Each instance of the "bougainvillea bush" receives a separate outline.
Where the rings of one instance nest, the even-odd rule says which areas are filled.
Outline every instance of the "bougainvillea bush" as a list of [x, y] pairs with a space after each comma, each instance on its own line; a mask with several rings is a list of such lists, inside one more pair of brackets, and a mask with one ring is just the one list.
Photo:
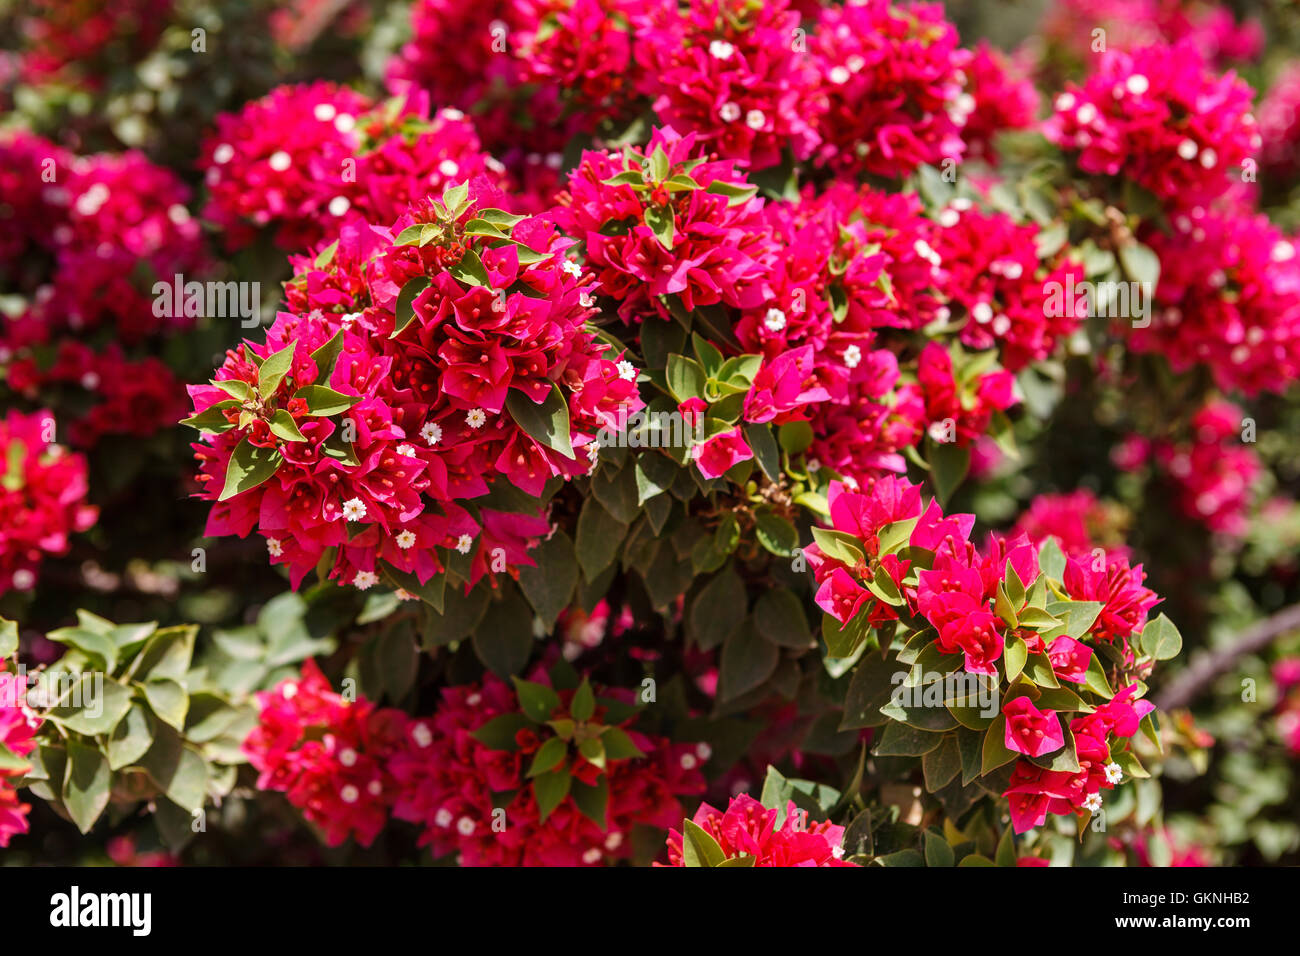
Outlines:
[[0, 14], [16, 39], [0, 56], [0, 615], [0, 842], [6, 860], [130, 865], [375, 863], [480, 866], [1146, 866], [1300, 862], [1296, 761], [1300, 759], [1300, 452], [1300, 219], [1296, 12], [1284, 3], [1065, 3], [1009, 24], [1002, 7], [859, 0], [555, 0], [201, 4], [42, 4]]

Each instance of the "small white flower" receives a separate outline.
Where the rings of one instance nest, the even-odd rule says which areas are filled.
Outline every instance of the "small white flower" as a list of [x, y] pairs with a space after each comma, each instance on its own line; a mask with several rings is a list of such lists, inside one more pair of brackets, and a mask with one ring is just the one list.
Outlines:
[[467, 534], [462, 534], [459, 538], [455, 549], [462, 554], [468, 554], [471, 549], [473, 544], [473, 540], [471, 536]]
[[1195, 159], [1200, 149], [1194, 140], [1189, 139], [1185, 139], [1177, 146], [1177, 152], [1180, 158], [1186, 161], [1191, 161]]
[[693, 770], [697, 765], [697, 759], [693, 754], [688, 753], [681, 755], [680, 762], [680, 766], [685, 770]]
[[434, 422], [427, 422], [421, 429], [420, 434], [422, 439], [430, 446], [436, 445], [442, 436], [442, 430], [440, 425]]
[[807, 461], [807, 469], [809, 474], [814, 474], [820, 471], [822, 466], [819, 460], [820, 459], [812, 458]]
[[705, 742], [699, 742], [696, 747], [696, 753], [700, 760], [706, 761], [712, 756], [712, 750], [710, 745]]
[[1295, 247], [1291, 243], [1284, 240], [1280, 240], [1272, 247], [1271, 256], [1272, 261], [1279, 263], [1289, 261], [1295, 257], [1296, 253]]
[[1138, 74], [1134, 74], [1127, 78], [1125, 85], [1128, 91], [1134, 95], [1141, 95], [1147, 92], [1150, 86], [1148, 79], [1144, 75]]
[[1077, 101], [1073, 94], [1068, 92], [1060, 94], [1055, 101], [1055, 108], [1059, 111], [1063, 112], [1073, 109]]
[[942, 264], [942, 260], [938, 253], [923, 239], [918, 239], [913, 243], [913, 248], [916, 254], [936, 268]]
[[633, 381], [636, 379], [638, 372], [635, 366], [627, 360], [623, 360], [618, 363], [617, 368], [619, 376], [624, 380]]
[[[432, 733], [427, 725], [423, 723], [416, 723], [412, 730], [412, 738], [418, 747], [425, 748], [431, 745], [433, 741], [433, 737]], [[445, 810], [439, 812], [446, 812]]]
[[416, 452], [415, 448], [411, 444], [403, 443], [397, 446], [396, 450], [397, 454], [406, 457], [411, 457], [415, 456]]
[[866, 62], [865, 58], [857, 54], [853, 54], [846, 61], [848, 67], [851, 72], [855, 74], [859, 72], [866, 66]]
[[979, 302], [972, 308], [972, 315], [979, 324], [986, 324], [992, 320], [993, 316], [993, 312], [992, 308], [988, 302]]
[[1108, 782], [1112, 784], [1117, 784], [1121, 782], [1123, 776], [1123, 772], [1120, 766], [1115, 763], [1110, 763], [1105, 766], [1104, 771]]
[[616, 851], [622, 845], [623, 839], [623, 834], [617, 831], [613, 831], [607, 836], [604, 842], [605, 848], [611, 852]]
[[994, 334], [1000, 336], [1005, 335], [1010, 331], [1012, 323], [1010, 319], [1004, 314], [1000, 314], [994, 317], [992, 324], [992, 330]]
[[343, 801], [348, 804], [353, 804], [358, 801], [360, 794], [358, 790], [355, 786], [349, 784], [344, 786], [340, 792], [340, 796]]
[[351, 205], [350, 200], [345, 196], [335, 196], [330, 202], [328, 206], [328, 210], [330, 214], [336, 217], [340, 217], [347, 213]]
[[1088, 795], [1083, 802], [1083, 806], [1090, 811], [1094, 813], [1098, 812], [1102, 806], [1102, 798], [1099, 792]]
[[15, 571], [12, 576], [12, 581], [15, 589], [22, 591], [30, 590], [36, 584], [36, 574], [30, 569], [23, 568]]
[[88, 371], [80, 378], [80, 384], [84, 389], [93, 391], [100, 385], [100, 377], [95, 371]]
[[462, 816], [457, 823], [457, 828], [459, 833], [467, 837], [473, 835], [475, 828], [475, 822], [466, 816]]
[[367, 790], [370, 795], [377, 797], [382, 793], [382, 786], [379, 780], [373, 780], [367, 785]]
[[837, 845], [832, 848], [832, 857], [838, 860], [843, 858], [844, 854], [844, 850], [842, 846]]
[[829, 77], [832, 82], [837, 85], [842, 85], [848, 82], [852, 74], [846, 67], [837, 65], [830, 70]]
[[1097, 108], [1091, 103], [1085, 103], [1077, 110], [1076, 117], [1079, 123], [1086, 126], [1091, 124], [1097, 117]]
[[484, 425], [486, 418], [486, 414], [482, 408], [473, 408], [466, 413], [466, 424], [472, 429], [476, 430]]
[[438, 167], [440, 173], [445, 177], [455, 177], [459, 172], [459, 165], [454, 161], [448, 158], [441, 161]]
[[731, 102], [727, 102], [722, 105], [719, 110], [719, 115], [724, 122], [734, 122], [740, 118], [741, 114], [741, 109], [738, 104]]
[[215, 148], [212, 158], [215, 164], [222, 165], [229, 162], [234, 156], [234, 149], [230, 144], [222, 143]]
[[603, 857], [602, 851], [598, 848], [593, 847], [584, 852], [582, 859], [584, 863], [591, 864], [598, 863]]
[[291, 156], [286, 151], [280, 150], [272, 155], [268, 161], [270, 168], [278, 172], [282, 172], [288, 170], [292, 164]]
[[562, 270], [569, 275], [575, 278], [580, 278], [582, 274], [582, 268], [578, 263], [572, 260], [566, 259], [562, 265]]
[[452, 824], [453, 816], [450, 811], [445, 808], [440, 808], [435, 815], [434, 821], [436, 826], [446, 829]]
[[725, 40], [713, 40], [709, 46], [709, 51], [710, 55], [717, 59], [724, 61], [730, 59], [734, 52], [734, 46]]
[[471, 707], [476, 707], [481, 703], [482, 699], [481, 694], [474, 692], [466, 698], [466, 704]]
[[563, 154], [559, 152], [551, 152], [546, 155], [544, 162], [547, 167], [553, 171], [557, 171], [563, 167]]
[[345, 748], [339, 752], [339, 761], [346, 767], [352, 767], [357, 763], [358, 756], [355, 750], [351, 748]]
[[769, 308], [764, 319], [764, 323], [767, 329], [773, 332], [780, 332], [786, 325], [786, 315], [781, 309], [775, 308]]
[[350, 522], [360, 520], [365, 517], [367, 510], [365, 504], [358, 498], [354, 498], [344, 502], [342, 510], [342, 515], [345, 520]]
[[860, 348], [856, 345], [849, 345], [842, 354], [843, 360], [846, 367], [850, 369], [856, 368], [860, 362], [862, 356]]
[[765, 124], [765, 116], [761, 110], [753, 109], [746, 113], [746, 125], [751, 129], [757, 131], [761, 130]]
[[368, 571], [359, 571], [353, 581], [354, 586], [363, 591], [368, 589], [379, 583], [379, 578], [376, 573]]
[[295, 683], [288, 683], [283, 686], [282, 695], [286, 700], [290, 700], [296, 697], [298, 689]]
[[416, 599], [415, 595], [414, 595], [402, 588], [397, 588], [393, 593], [396, 598], [400, 601], [411, 601]]
[[457, 121], [463, 120], [465, 118], [465, 114], [459, 109], [447, 107], [441, 110], [441, 115], [448, 120]]
[[1217, 154], [1214, 149], [1208, 147], [1201, 151], [1200, 158], [1201, 165], [1206, 169], [1212, 169], [1217, 163]]
[[269, 555], [273, 557], [281, 556], [283, 552], [282, 542], [278, 539], [274, 538], [268, 538], [266, 543]]
[[339, 114], [334, 121], [334, 125], [336, 130], [341, 133], [347, 133], [352, 131], [356, 125], [356, 119], [352, 116], [348, 114]]
[[313, 112], [315, 119], [322, 122], [329, 122], [333, 120], [337, 114], [337, 109], [333, 104], [326, 102], [322, 102], [315, 106]]
[[947, 207], [940, 212], [938, 219], [939, 223], [946, 228], [950, 228], [956, 225], [960, 220], [960, 214], [955, 208]]
[[187, 208], [180, 204], [172, 204], [168, 209], [168, 217], [171, 222], [176, 225], [182, 225], [190, 221], [191, 216]]
[[395, 541], [399, 548], [404, 550], [408, 550], [414, 546], [416, 542], [416, 535], [408, 529], [400, 532], [395, 536]]

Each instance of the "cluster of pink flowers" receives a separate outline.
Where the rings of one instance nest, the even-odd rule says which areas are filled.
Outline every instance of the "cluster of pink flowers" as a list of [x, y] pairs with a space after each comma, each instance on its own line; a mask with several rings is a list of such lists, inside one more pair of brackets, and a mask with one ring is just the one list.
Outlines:
[[1082, 172], [1131, 179], [1174, 207], [1207, 202], [1223, 194], [1233, 182], [1229, 173], [1254, 155], [1262, 141], [1252, 111], [1253, 93], [1249, 85], [1230, 72], [1219, 76], [1210, 70], [1195, 49], [1187, 44], [1146, 46], [1131, 53], [1112, 51], [1102, 55], [1097, 69], [1081, 87], [1070, 83], [1055, 101], [1055, 113], [1044, 128], [1048, 138], [1075, 156]]
[[[630, 857], [634, 824], [666, 829], [683, 818], [679, 797], [704, 792], [703, 765], [710, 753], [706, 744], [676, 743], [637, 731], [631, 694], [590, 686], [585, 712], [577, 688], [554, 690], [541, 670], [527, 686], [552, 696], [545, 723], [520, 701], [519, 692], [490, 674], [479, 684], [447, 687], [433, 716], [414, 719], [397, 710], [377, 707], [363, 697], [351, 702], [334, 692], [314, 662], [308, 661], [300, 678], [283, 681], [272, 691], [258, 693], [260, 720], [242, 746], [259, 775], [258, 789], [281, 792], [336, 846], [351, 837], [368, 846], [391, 817], [421, 826], [420, 846], [431, 846], [436, 856], [456, 853], [462, 865], [597, 865]], [[539, 790], [538, 774], [528, 772], [541, 761], [547, 761], [546, 773], [568, 773], [568, 786], [557, 800]], [[582, 742], [601, 740], [599, 754]]]
[[1051, 40], [1071, 50], [1085, 60], [1096, 53], [1094, 30], [1104, 29], [1107, 49], [1129, 50], [1162, 42], [1188, 41], [1207, 61], [1220, 64], [1253, 60], [1263, 48], [1264, 34], [1260, 21], [1253, 19], [1238, 23], [1229, 7], [1204, 0], [1059, 0], [1048, 8], [1041, 31]]
[[[546, 724], [525, 718], [517, 692], [490, 675], [480, 684], [446, 688], [439, 708], [431, 719], [411, 721], [406, 752], [392, 767], [403, 789], [393, 815], [423, 826], [421, 845], [430, 845], [437, 856], [456, 852], [462, 865], [591, 866], [628, 858], [632, 853], [631, 830], [636, 823], [665, 829], [683, 819], [679, 797], [704, 792], [702, 766], [711, 754], [706, 744], [677, 743], [636, 731], [632, 694], [595, 687], [595, 710], [579, 720], [574, 689], [555, 690]], [[562, 800], [544, 799], [530, 768], [541, 759], [551, 763], [550, 753], [564, 753], [547, 772], [567, 772], [571, 779]], [[591, 761], [581, 746], [556, 734], [574, 723], [604, 744]], [[488, 735], [488, 727], [512, 728], [504, 747]], [[532, 679], [549, 688], [545, 674], [539, 671]]]
[[303, 665], [301, 678], [284, 680], [272, 690], [258, 693], [259, 722], [243, 743], [243, 751], [258, 774], [257, 788], [285, 793], [290, 803], [303, 812], [304, 817], [321, 829], [328, 844], [336, 847], [352, 836], [365, 846], [372, 842], [388, 820], [396, 789], [389, 765], [403, 745], [406, 717], [401, 711], [377, 708], [364, 697], [351, 702], [336, 694], [313, 660]]
[[33, 401], [50, 388], [74, 389], [92, 394], [96, 400], [85, 411], [68, 420], [68, 440], [73, 447], [92, 448], [104, 435], [129, 435], [145, 437], [174, 424], [185, 412], [185, 391], [168, 366], [157, 358], [129, 359], [119, 345], [111, 344], [99, 351], [84, 343], [65, 339], [59, 345], [52, 364], [45, 369], [33, 354], [14, 360], [8, 365], [6, 384], [11, 390]]
[[174, 0], [122, 0], [109, 5], [86, 0], [30, 0], [21, 9], [24, 15], [19, 21], [26, 40], [21, 61], [22, 78], [31, 83], [54, 81], [71, 82], [96, 87], [102, 85], [106, 71], [93, 68], [98, 60], [112, 56], [116, 63], [132, 60], [148, 52], [160, 36], [174, 5]]
[[[754, 867], [841, 867], [858, 865], [844, 860], [843, 836], [845, 828], [826, 822], [809, 822], [808, 811], [797, 809], [793, 802], [788, 803], [786, 817], [780, 828], [775, 825], [779, 811], [765, 807], [751, 796], [742, 794], [731, 799], [724, 813], [704, 802], [697, 810], [692, 821], [714, 840], [722, 850], [725, 859], [752, 858]], [[674, 828], [668, 839], [669, 866], [684, 866], [683, 835]]]
[[10, 590], [29, 591], [36, 583], [38, 566], [45, 556], [66, 554], [71, 534], [87, 530], [97, 520], [97, 508], [87, 504], [87, 466], [84, 458], [53, 443], [54, 417], [46, 411], [25, 415], [11, 410], [0, 424], [0, 463], [4, 463], [0, 479], [0, 595]]
[[[28, 756], [36, 747], [34, 736], [42, 721], [26, 704], [25, 678], [0, 669], [0, 744], [11, 754], [19, 758]], [[12, 836], [28, 832], [26, 816], [31, 807], [19, 801], [11, 781], [23, 775], [23, 770], [0, 767], [0, 848], [7, 847]]]
[[1122, 520], [1118, 507], [1099, 500], [1092, 492], [1086, 489], [1077, 489], [1066, 494], [1039, 494], [1016, 521], [1012, 534], [1025, 534], [1034, 545], [1040, 545], [1049, 537], [1055, 538], [1063, 553], [1068, 556], [1084, 558], [1091, 557], [1098, 547], [1107, 553], [1128, 558], [1130, 551], [1122, 541]]
[[1258, 112], [1259, 131], [1262, 141], [1260, 152], [1260, 168], [1283, 183], [1291, 182], [1300, 168], [1300, 64], [1293, 64], [1282, 71], [1261, 101]]
[[783, 0], [755, 5], [736, 0], [691, 0], [683, 9], [674, 4], [645, 4], [636, 50], [641, 82], [661, 123], [694, 133], [722, 158], [747, 160], [755, 170], [778, 165], [786, 148], [799, 160], [809, 158], [819, 141], [815, 125], [823, 101], [819, 94], [817, 71], [798, 43], [800, 16]]
[[[498, 479], [536, 496], [549, 478], [587, 474], [597, 432], [640, 408], [633, 365], [597, 342], [582, 326], [592, 313], [588, 275], [565, 255], [569, 245], [547, 220], [514, 218], [487, 206], [491, 195], [475, 190], [453, 211], [433, 202], [418, 204], [390, 231], [368, 226], [346, 227], [327, 255], [297, 259], [300, 274], [287, 288], [288, 306], [268, 332], [265, 343], [230, 352], [213, 385], [189, 387], [205, 442], [193, 446], [201, 462], [202, 497], [214, 502], [207, 533], [247, 535], [255, 528], [265, 537], [273, 562], [287, 564], [295, 586], [329, 548], [338, 547], [329, 577], [365, 589], [379, 582], [383, 563], [424, 582], [444, 568], [446, 553], [471, 554], [468, 581], [478, 580], [500, 556], [511, 570], [523, 562], [529, 541], [550, 530], [545, 518], [474, 506]], [[507, 405], [508, 398], [568, 421], [568, 432], [545, 444], [521, 428]], [[273, 462], [261, 483], [231, 493], [223, 491], [232, 458], [245, 454]], [[258, 392], [263, 361], [287, 348], [292, 358], [272, 394]], [[425, 244], [402, 237], [427, 229], [438, 237]], [[500, 226], [474, 226], [480, 213], [493, 217]]]
[[[1079, 767], [1078, 771], [1057, 771], [1044, 768], [1022, 758], [1016, 761], [1008, 788], [1003, 795], [1008, 797], [1013, 828], [1019, 833], [1043, 824], [1048, 814], [1068, 815], [1084, 810], [1096, 813], [1102, 806], [1101, 791], [1111, 789], [1122, 780], [1123, 770], [1111, 759], [1120, 747], [1119, 738], [1130, 738], [1137, 733], [1141, 719], [1156, 708], [1149, 701], [1130, 699], [1137, 689], [1135, 685], [1121, 691], [1109, 702], [1070, 721]], [[1023, 729], [1032, 738], [1038, 722], [1047, 722], [1061, 735], [1059, 716], [1050, 710], [1032, 715], [1021, 713], [1007, 715], [1007, 748]]]
[[1155, 308], [1149, 328], [1133, 328], [1129, 334], [1134, 349], [1163, 353], [1178, 372], [1200, 363], [1208, 367], [1220, 388], [1255, 395], [1262, 391], [1282, 393], [1300, 374], [1300, 245], [1286, 237], [1263, 216], [1197, 209], [1174, 215], [1172, 234], [1154, 233], [1146, 240], [1159, 256], [1162, 274], [1155, 290]]
[[1083, 268], [1066, 259], [1041, 277], [1036, 244], [1040, 229], [1032, 223], [1018, 224], [1003, 213], [982, 211], [958, 198], [940, 213], [941, 228], [934, 238], [934, 251], [940, 264], [942, 285], [952, 304], [964, 308], [967, 319], [960, 333], [962, 342], [975, 349], [998, 348], [1003, 365], [1014, 372], [1051, 354], [1058, 342], [1076, 328], [1083, 317], [1083, 302], [1077, 302], [1075, 312], [1050, 307], [1048, 289], [1054, 284], [1061, 287], [1084, 279]]
[[1032, 127], [1036, 123], [1040, 102], [1039, 94], [1032, 81], [1032, 64], [1023, 51], [1009, 55], [982, 41], [974, 51], [965, 70], [969, 80], [968, 91], [974, 102], [974, 108], [967, 117], [963, 130], [963, 137], [971, 158], [983, 158], [995, 165], [998, 158], [993, 142], [998, 133]]
[[1237, 537], [1246, 532], [1256, 489], [1265, 467], [1245, 437], [1248, 427], [1241, 408], [1216, 398], [1195, 412], [1190, 422], [1191, 434], [1185, 440], [1151, 439], [1131, 435], [1113, 454], [1117, 466], [1129, 472], [1152, 464], [1159, 475], [1175, 487], [1175, 505], [1183, 515], [1216, 533]]
[[965, 148], [961, 131], [976, 106], [976, 99], [965, 89], [970, 52], [961, 48], [955, 27], [945, 20], [942, 6], [935, 4], [894, 5], [888, 0], [864, 0], [842, 6], [828, 4], [819, 14], [810, 44], [815, 53], [828, 107], [816, 128], [822, 140], [816, 159], [838, 172], [864, 172], [891, 177], [907, 175], [923, 162], [937, 167], [945, 161], [960, 162]]
[[472, 123], [458, 109], [443, 109], [430, 116], [427, 96], [416, 94], [378, 104], [348, 88], [326, 83], [281, 87], [235, 114], [222, 114], [205, 142], [201, 162], [210, 194], [203, 217], [221, 228], [229, 248], [248, 243], [258, 227], [273, 227], [278, 245], [297, 252], [336, 234], [339, 224], [356, 215], [372, 223], [391, 224], [413, 201], [440, 194], [447, 185], [482, 176], [498, 184], [504, 182], [504, 167], [483, 151]]
[[109, 327], [117, 338], [130, 342], [186, 322], [185, 316], [156, 316], [151, 303], [154, 279], [200, 270], [205, 264], [198, 224], [187, 211], [188, 190], [175, 175], [135, 152], [77, 157], [38, 137], [19, 132], [0, 136], [0, 213], [13, 220], [0, 243], [0, 268], [5, 274], [39, 260], [51, 262], [48, 273], [6, 275], [26, 300], [26, 311], [6, 322], [0, 345], [10, 352], [51, 342], [59, 332]]
[[[770, 298], [767, 274], [776, 250], [764, 227], [763, 202], [731, 162], [702, 160], [697, 154], [695, 133], [680, 137], [671, 129], [657, 130], [641, 154], [586, 152], [568, 180], [568, 194], [558, 216], [561, 227], [583, 244], [586, 265], [591, 268], [600, 292], [617, 300], [619, 316], [630, 323], [654, 314], [664, 321], [672, 320], [666, 298], [674, 295], [687, 310], [721, 303], [736, 308], [756, 307]], [[666, 218], [673, 223], [670, 244], [661, 241], [653, 224]], [[663, 177], [658, 175], [651, 157], [659, 151], [666, 157]], [[671, 181], [674, 176], [686, 176], [695, 184], [677, 188]], [[608, 228], [626, 222], [626, 230]], [[620, 181], [637, 177], [637, 183]]]

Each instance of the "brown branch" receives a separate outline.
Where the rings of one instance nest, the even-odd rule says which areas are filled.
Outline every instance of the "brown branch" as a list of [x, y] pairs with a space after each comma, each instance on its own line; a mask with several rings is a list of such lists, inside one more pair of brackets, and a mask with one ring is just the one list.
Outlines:
[[1230, 670], [1239, 658], [1261, 650], [1277, 638], [1291, 631], [1300, 629], [1300, 603], [1288, 607], [1247, 629], [1230, 645], [1216, 651], [1201, 651], [1191, 662], [1188, 668], [1162, 689], [1155, 699], [1160, 710], [1169, 710], [1188, 706], [1217, 678]]

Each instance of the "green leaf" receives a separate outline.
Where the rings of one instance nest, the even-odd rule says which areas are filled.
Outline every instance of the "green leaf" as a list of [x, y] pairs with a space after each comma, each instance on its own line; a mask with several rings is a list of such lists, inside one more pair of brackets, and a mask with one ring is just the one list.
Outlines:
[[781, 448], [791, 455], [796, 455], [805, 451], [812, 443], [814, 436], [811, 425], [805, 421], [796, 421], [780, 425], [778, 432], [778, 440]]
[[361, 396], [346, 395], [323, 385], [307, 385], [297, 391], [293, 397], [302, 399], [307, 403], [309, 415], [316, 417], [328, 417], [346, 411], [361, 400]]
[[896, 721], [888, 722], [872, 752], [879, 756], [921, 756], [929, 753], [941, 745], [946, 738], [940, 734], [926, 731]]
[[296, 341], [264, 359], [259, 370], [258, 393], [263, 400], [270, 400], [276, 391], [291, 367], [295, 351]]
[[211, 380], [211, 385], [223, 391], [239, 402], [244, 402], [252, 400], [255, 394], [251, 384], [241, 380], [234, 379], [230, 380]]
[[202, 808], [205, 799], [208, 774], [207, 764], [199, 754], [185, 745], [179, 734], [169, 728], [161, 727], [153, 745], [140, 762], [158, 787], [175, 803], [192, 813]]
[[667, 357], [666, 370], [666, 379], [669, 390], [679, 404], [693, 398], [703, 398], [705, 393], [706, 375], [702, 366], [693, 359], [677, 354], [671, 354]]
[[284, 460], [282, 455], [278, 450], [259, 447], [253, 444], [245, 437], [236, 447], [228, 463], [223, 490], [218, 501], [223, 501], [254, 488], [274, 475]]
[[747, 620], [728, 636], [722, 647], [719, 674], [718, 698], [725, 702], [762, 685], [775, 672], [779, 659], [779, 652], [776, 646], [762, 637], [754, 626], [751, 620]]
[[775, 645], [805, 651], [815, 643], [801, 601], [790, 589], [780, 588], [766, 591], [759, 597], [754, 610], [754, 618], [760, 634]]
[[755, 196], [759, 187], [755, 185], [743, 185], [721, 180], [716, 180], [707, 187], [705, 191], [712, 194], [722, 195], [728, 197], [728, 206], [732, 207], [743, 204]]
[[1016, 635], [1007, 642], [1005, 651], [1004, 664], [1008, 683], [1014, 682], [1023, 670], [1028, 657], [1028, 650], [1025, 641]]
[[514, 677], [512, 678], [522, 710], [529, 718], [538, 723], [545, 723], [560, 706], [561, 702], [557, 693], [548, 686]]
[[777, 442], [769, 425], [761, 425], [749, 425], [744, 430], [745, 437], [763, 474], [771, 481], [780, 481], [780, 455]]
[[519, 730], [531, 727], [528, 718], [516, 711], [495, 716], [471, 733], [474, 738], [491, 750], [501, 750], [513, 752], [517, 750], [516, 735]]
[[1140, 635], [1140, 645], [1144, 653], [1157, 660], [1168, 660], [1177, 656], [1182, 650], [1182, 639], [1179, 630], [1164, 613], [1146, 623]]
[[941, 505], [945, 505], [953, 493], [966, 477], [970, 464], [970, 447], [959, 447], [954, 443], [934, 442], [929, 459], [936, 495]]
[[480, 661], [497, 676], [503, 678], [519, 673], [527, 664], [534, 645], [531, 608], [515, 591], [504, 600], [490, 601], [482, 620], [473, 633], [472, 646]]
[[226, 409], [238, 406], [238, 402], [232, 399], [218, 402], [209, 407], [202, 412], [180, 421], [179, 424], [194, 428], [202, 432], [214, 434], [221, 434], [236, 427], [236, 424], [227, 420], [224, 413]]
[[545, 401], [539, 405], [518, 390], [512, 389], [507, 394], [506, 409], [517, 424], [533, 439], [571, 459], [576, 459], [571, 442], [570, 419], [568, 405], [558, 386], [554, 384]]
[[591, 497], [584, 502], [578, 521], [575, 547], [577, 559], [587, 580], [593, 580], [613, 562], [622, 545], [628, 529], [626, 524], [617, 520], [596, 498]]
[[1103, 606], [1100, 602], [1090, 601], [1068, 601], [1066, 602], [1049, 602], [1045, 609], [1047, 613], [1063, 621], [1066, 628], [1065, 634], [1073, 638], [1080, 638], [1092, 627]]
[[600, 738], [594, 737], [581, 741], [578, 746], [579, 754], [591, 764], [603, 770], [606, 765], [606, 756], [604, 746]]
[[528, 555], [537, 563], [532, 567], [520, 567], [518, 580], [522, 591], [548, 630], [552, 627], [560, 614], [569, 604], [578, 581], [579, 571], [574, 543], [564, 531], [558, 529], [550, 538], [542, 540]]
[[927, 831], [924, 836], [924, 845], [926, 865], [930, 867], [951, 867], [955, 865], [955, 856], [951, 847], [942, 837], [935, 833]]
[[0, 617], [0, 658], [8, 658], [17, 652], [19, 641], [19, 634], [17, 622]]
[[198, 625], [182, 625], [158, 630], [150, 637], [131, 667], [132, 676], [137, 680], [146, 680], [152, 678], [168, 678], [180, 681], [190, 669]]
[[1118, 256], [1125, 273], [1130, 280], [1148, 284], [1148, 289], [1153, 293], [1160, 277], [1161, 271], [1159, 258], [1153, 250], [1140, 243], [1134, 242], [1119, 249]]
[[546, 740], [536, 751], [526, 776], [531, 778], [553, 770], [563, 761], [567, 754], [567, 746], [564, 740], [559, 737], [553, 737]]
[[539, 812], [539, 823], [543, 823], [570, 792], [572, 778], [568, 769], [560, 769], [539, 775], [533, 779], [534, 797], [537, 803]]
[[111, 772], [108, 761], [96, 747], [86, 745], [75, 740], [68, 740], [67, 745], [68, 758], [67, 774], [62, 790], [63, 803], [72, 819], [83, 834], [88, 832], [107, 806], [110, 793]]
[[476, 252], [471, 249], [466, 251], [458, 263], [450, 267], [447, 271], [456, 279], [467, 286], [475, 286], [490, 287], [490, 279], [485, 268]]
[[131, 692], [120, 684], [101, 675], [86, 673], [61, 697], [56, 706], [49, 711], [47, 716], [71, 730], [89, 736], [110, 734], [131, 707]]
[[306, 440], [298, 428], [295, 421], [288, 411], [284, 409], [277, 409], [268, 423], [272, 433], [283, 440], [290, 442], [301, 442]]
[[[400, 291], [394, 307], [394, 331], [390, 334], [390, 339], [398, 337], [415, 318], [414, 305], [415, 300], [430, 286], [431, 280], [426, 276], [421, 275], [408, 280]], [[480, 284], [486, 285], [486, 281]]]
[[627, 733], [620, 728], [611, 726], [607, 726], [600, 736], [603, 744], [607, 759], [613, 761], [639, 758], [646, 756], [635, 744]]
[[743, 583], [733, 566], [729, 565], [711, 579], [698, 593], [691, 604], [687, 622], [690, 633], [697, 646], [703, 650], [710, 650], [721, 644], [737, 627], [743, 618], [747, 607], [747, 598]]
[[986, 774], [1016, 759], [1020, 754], [1005, 747], [1005, 739], [1006, 717], [1000, 714], [993, 722], [985, 732], [982, 753], [981, 775]]
[[925, 754], [922, 761], [923, 772], [927, 791], [935, 793], [953, 780], [962, 769], [962, 757], [958, 744], [956, 734], [948, 734], [943, 736], [941, 744]]
[[153, 742], [155, 732], [153, 718], [143, 706], [134, 702], [124, 719], [120, 721], [107, 742], [107, 755], [110, 768], [115, 771], [132, 764], [139, 760], [149, 749]]
[[724, 851], [715, 839], [695, 823], [688, 819], [683, 821], [682, 835], [683, 839], [683, 862], [686, 867], [714, 867], [720, 865], [726, 858]]
[[672, 206], [650, 206], [645, 209], [645, 222], [664, 249], [669, 251], [673, 249], [676, 231], [675, 214]]
[[1048, 537], [1039, 549], [1039, 565], [1044, 574], [1055, 581], [1060, 582], [1063, 576], [1066, 564], [1066, 559], [1055, 537]]
[[758, 542], [769, 552], [780, 557], [790, 557], [799, 543], [797, 529], [787, 520], [771, 512], [764, 512], [757, 515], [755, 532]]
[[609, 794], [607, 777], [603, 774], [594, 785], [587, 785], [578, 780], [572, 780], [570, 795], [579, 810], [603, 830], [607, 828], [606, 814]]
[[188, 694], [184, 687], [176, 681], [168, 678], [150, 679], [140, 686], [145, 698], [153, 712], [160, 720], [178, 730], [183, 730], [189, 703]]
[[592, 715], [596, 713], [596, 697], [591, 688], [591, 682], [584, 677], [577, 690], [573, 692], [573, 700], [569, 702], [569, 716], [578, 721], [584, 721], [591, 720]]

